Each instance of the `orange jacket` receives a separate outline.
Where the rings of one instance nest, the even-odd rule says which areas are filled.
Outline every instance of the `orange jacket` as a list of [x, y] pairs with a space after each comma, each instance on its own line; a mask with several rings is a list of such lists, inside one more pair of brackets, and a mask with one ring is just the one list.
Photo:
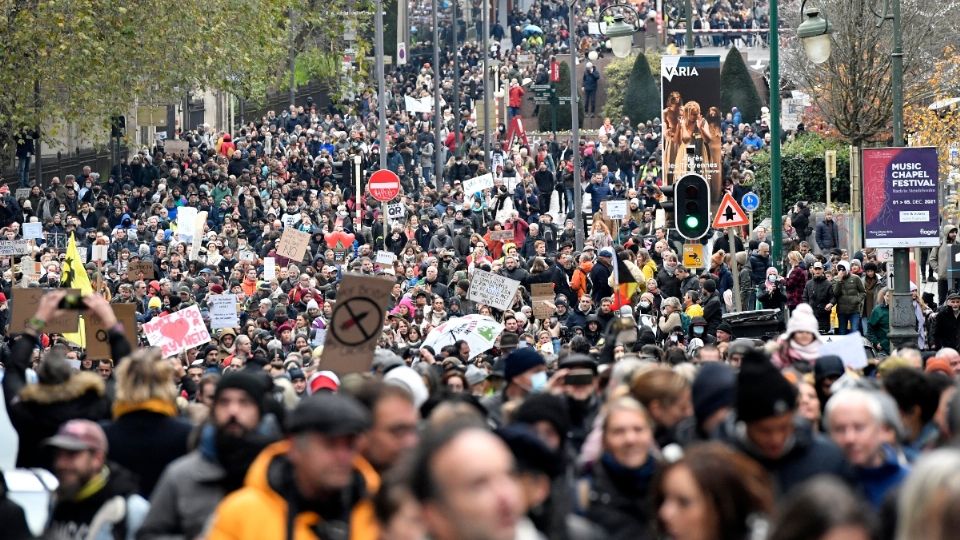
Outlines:
[[573, 292], [575, 292], [578, 300], [585, 294], [587, 294], [588, 282], [588, 276], [593, 266], [594, 262], [583, 262], [574, 272], [570, 283], [570, 287]]
[[[288, 505], [286, 500], [270, 486], [267, 475], [270, 464], [276, 459], [284, 457], [291, 446], [289, 441], [280, 441], [269, 446], [260, 453], [251, 466], [246, 476], [245, 486], [226, 497], [217, 507], [207, 540], [284, 540], [288, 538], [286, 531]], [[358, 457], [354, 464], [356, 470], [362, 475], [367, 495], [353, 507], [349, 524], [350, 540], [379, 540], [379, 530], [373, 510], [372, 497], [380, 487], [379, 476], [370, 464]], [[293, 540], [305, 540], [318, 538], [312, 529], [322, 519], [314, 511], [302, 511], [295, 516]]]

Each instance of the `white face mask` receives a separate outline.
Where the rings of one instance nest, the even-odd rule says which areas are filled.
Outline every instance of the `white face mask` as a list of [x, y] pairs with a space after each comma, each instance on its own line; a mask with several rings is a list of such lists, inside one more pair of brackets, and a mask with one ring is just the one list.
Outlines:
[[768, 276], [768, 280], [769, 282], [774, 283], [777, 281], [777, 275], [773, 275], [773, 274]]

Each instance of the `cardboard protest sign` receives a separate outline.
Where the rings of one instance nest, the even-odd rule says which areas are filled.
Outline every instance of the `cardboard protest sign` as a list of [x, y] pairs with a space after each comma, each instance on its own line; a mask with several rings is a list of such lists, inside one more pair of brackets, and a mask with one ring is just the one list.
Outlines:
[[164, 357], [174, 356], [187, 349], [199, 346], [209, 342], [211, 338], [203, 321], [199, 308], [192, 304], [189, 308], [161, 317], [153, 319], [143, 325], [143, 330], [151, 346], [156, 346], [161, 348]]
[[164, 141], [163, 146], [165, 152], [171, 155], [177, 155], [189, 151], [189, 142], [182, 140], [173, 140], [169, 139]]
[[548, 318], [555, 314], [556, 308], [554, 301], [555, 296], [553, 283], [540, 283], [531, 285], [531, 290], [533, 314], [535, 319], [543, 320]]
[[29, 223], [24, 223], [22, 227], [23, 239], [43, 239], [43, 228], [42, 223], [36, 222], [31, 222]]
[[154, 264], [150, 261], [132, 261], [128, 263], [127, 272], [127, 281], [149, 280], [154, 279], [155, 275], [154, 270]]
[[393, 252], [387, 251], [377, 251], [376, 256], [375, 263], [383, 265], [391, 265], [396, 261], [396, 256]]
[[301, 262], [309, 246], [310, 236], [308, 233], [296, 230], [288, 227], [284, 231], [276, 248], [276, 255], [282, 257], [289, 259], [294, 262]]
[[346, 274], [337, 291], [337, 299], [325, 336], [320, 368], [342, 374], [368, 371], [373, 359], [373, 353], [383, 330], [387, 300], [395, 282], [394, 280], [353, 274]]
[[[111, 357], [111, 352], [107, 332], [109, 328], [105, 325], [103, 320], [91, 312], [84, 312], [84, 319], [86, 350], [87, 356], [94, 359], [106, 359]], [[110, 304], [119, 323], [123, 324], [124, 334], [134, 351], [138, 346], [136, 314], [136, 305], [131, 303]]]
[[503, 242], [510, 242], [514, 241], [515, 237], [515, 230], [501, 230], [499, 231], [490, 231], [490, 236], [491, 240]]
[[[26, 330], [26, 324], [36, 313], [41, 297], [54, 289], [28, 288], [13, 288], [11, 297], [12, 309], [10, 324], [10, 333], [20, 333]], [[69, 333], [78, 331], [80, 311], [72, 310], [58, 310], [59, 316], [47, 321], [43, 329], [44, 333]], [[67, 289], [67, 294], [80, 295], [79, 289]]]
[[471, 301], [490, 306], [500, 310], [507, 310], [512, 305], [521, 282], [478, 269], [474, 271], [467, 297]]
[[239, 326], [239, 320], [237, 312], [237, 294], [220, 294], [208, 296], [208, 300], [211, 328], [233, 328]]
[[33, 246], [30, 240], [24, 239], [19, 239], [17, 240], [6, 240], [0, 241], [0, 257], [23, 255], [31, 254]]

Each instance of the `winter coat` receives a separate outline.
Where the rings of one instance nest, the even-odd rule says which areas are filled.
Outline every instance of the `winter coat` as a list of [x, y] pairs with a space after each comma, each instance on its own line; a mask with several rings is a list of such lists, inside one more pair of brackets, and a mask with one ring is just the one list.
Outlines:
[[829, 320], [830, 312], [826, 310], [825, 305], [835, 303], [832, 283], [824, 277], [807, 280], [802, 297], [803, 302], [809, 304], [813, 310], [814, 315], [819, 320]]
[[225, 495], [221, 482], [226, 474], [222, 466], [215, 462], [204, 458], [199, 451], [194, 451], [171, 463], [164, 471], [151, 498], [151, 507], [139, 532], [139, 540], [167, 540], [180, 539], [189, 540], [195, 538], [202, 533], [208, 519]]
[[785, 286], [787, 298], [787, 305], [791, 310], [799, 304], [803, 302], [803, 293], [808, 279], [806, 271], [798, 266], [792, 268], [785, 279]]
[[675, 275], [674, 273], [670, 273], [665, 267], [660, 269], [656, 276], [657, 285], [665, 298], [674, 297], [682, 300], [680, 281]]
[[716, 336], [717, 329], [722, 321], [722, 315], [723, 307], [719, 292], [715, 292], [703, 300], [703, 317], [707, 322], [707, 326], [704, 333], [709, 336]]
[[164, 408], [159, 400], [134, 405], [129, 411], [117, 416], [113, 422], [103, 425], [109, 444], [109, 459], [123, 466], [139, 477], [139, 493], [146, 498], [150, 496], [161, 474], [168, 464], [187, 453], [188, 449], [188, 439], [192, 430], [192, 425], [186, 421], [168, 415], [171, 411], [175, 412], [175, 407], [172, 403], [168, 404], [170, 411], [160, 412]]
[[840, 281], [833, 283], [833, 292], [838, 314], [849, 314], [862, 313], [863, 304], [866, 295], [864, 286], [862, 281], [858, 276], [850, 274], [845, 277]]
[[784, 455], [776, 459], [767, 458], [758, 452], [743, 432], [738, 429], [736, 415], [730, 415], [729, 419], [718, 428], [719, 439], [756, 461], [770, 474], [774, 481], [776, 493], [781, 495], [787, 493], [795, 486], [815, 476], [822, 474], [834, 475], [851, 486], [855, 484], [853, 472], [845, 460], [841, 451], [834, 443], [824, 436], [814, 432], [807, 421], [799, 418], [795, 421], [794, 442]]
[[839, 234], [837, 225], [835, 221], [831, 220], [830, 222], [824, 221], [820, 222], [816, 228], [816, 242], [821, 251], [827, 251], [839, 247]]
[[[64, 538], [83, 538], [87, 540], [115, 540], [119, 538], [134, 540], [139, 528], [149, 509], [149, 503], [142, 497], [136, 494], [136, 482], [132, 474], [119, 466], [108, 463], [109, 473], [103, 487], [86, 497], [79, 500], [60, 500], [54, 507], [46, 533], [43, 538], [55, 539]], [[123, 518], [114, 521], [109, 518], [102, 519], [113, 513], [104, 507], [119, 508], [122, 504]], [[114, 531], [115, 524], [120, 524], [121, 529]], [[99, 527], [94, 522], [100, 522]]]
[[602, 298], [613, 296], [613, 289], [609, 286], [608, 281], [612, 272], [610, 267], [602, 263], [596, 263], [591, 270], [589, 275], [592, 286], [591, 298], [595, 306], [599, 306]]
[[877, 346], [886, 352], [890, 353], [890, 344], [888, 335], [889, 331], [890, 321], [889, 306], [885, 304], [881, 304], [874, 307], [868, 320], [867, 327], [867, 336], [870, 342]]
[[[288, 518], [291, 503], [299, 499], [292, 477], [292, 466], [287, 457], [291, 442], [282, 440], [267, 447], [254, 462], [246, 478], [245, 487], [232, 493], [217, 507], [207, 540], [268, 540], [330, 538], [334, 535], [327, 532], [323, 517], [312, 509], [296, 508], [297, 514]], [[336, 520], [347, 524], [350, 540], [376, 540], [379, 535], [371, 497], [380, 487], [380, 477], [362, 457], [354, 461], [353, 482], [343, 493], [347, 508], [343, 515], [326, 517], [330, 521]], [[288, 535], [287, 526], [291, 520], [295, 529], [292, 535]]]
[[958, 234], [953, 243], [948, 243], [948, 235], [951, 231], [958, 230], [957, 225], [945, 224], [941, 230], [941, 243], [939, 247], [931, 250], [929, 261], [930, 267], [936, 269], [938, 280], [944, 280], [948, 278], [948, 270], [951, 265], [951, 246], [960, 244], [960, 234]]
[[956, 349], [960, 349], [960, 319], [949, 306], [943, 306], [938, 312], [935, 317], [935, 326], [934, 335], [937, 348], [950, 347]]
[[762, 285], [766, 278], [767, 269], [772, 266], [769, 256], [762, 256], [755, 252], [750, 255], [748, 262], [750, 270], [751, 279], [753, 286], [758, 286]]
[[584, 516], [607, 531], [606, 539], [642, 539], [651, 537], [650, 532], [649, 487], [657, 467], [656, 460], [651, 456], [646, 464], [638, 470], [629, 470], [615, 462], [609, 454], [604, 454], [592, 467], [590, 474], [580, 481], [577, 490]]
[[862, 278], [864, 285], [865, 295], [863, 314], [864, 316], [869, 317], [872, 313], [874, 308], [877, 304], [877, 295], [880, 290], [887, 286], [886, 279], [877, 273], [873, 279], [871, 279], [865, 275]]

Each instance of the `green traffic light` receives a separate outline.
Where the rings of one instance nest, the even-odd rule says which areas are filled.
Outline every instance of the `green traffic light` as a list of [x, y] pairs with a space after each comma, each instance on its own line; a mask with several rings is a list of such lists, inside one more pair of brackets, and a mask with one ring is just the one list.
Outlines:
[[693, 215], [688, 215], [685, 219], [685, 224], [687, 228], [692, 229], [697, 229], [699, 225], [699, 220], [697, 216]]

